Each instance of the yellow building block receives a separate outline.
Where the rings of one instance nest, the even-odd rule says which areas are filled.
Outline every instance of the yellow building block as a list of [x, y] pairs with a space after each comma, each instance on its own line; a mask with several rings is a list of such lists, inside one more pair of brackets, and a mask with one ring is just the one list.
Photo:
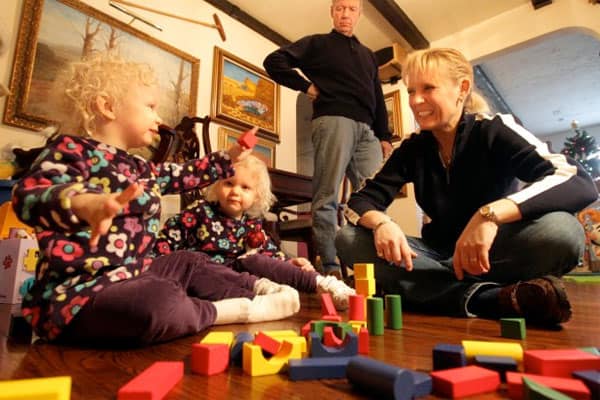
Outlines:
[[205, 344], [227, 344], [230, 348], [235, 338], [234, 333], [229, 331], [212, 331], [203, 338], [200, 343]]
[[9, 238], [9, 233], [11, 228], [16, 228], [21, 229], [25, 231], [33, 237], [35, 237], [35, 232], [33, 228], [29, 226], [22, 223], [17, 217], [12, 207], [11, 202], [4, 202], [0, 207], [0, 239], [5, 239]]
[[243, 368], [244, 372], [252, 376], [257, 376], [274, 375], [284, 370], [287, 366], [290, 359], [298, 359], [302, 358], [301, 345], [298, 343], [292, 343], [285, 339], [282, 343], [281, 347], [278, 353], [269, 358], [268, 360], [264, 358], [261, 347], [247, 342], [243, 346]]
[[353, 268], [355, 279], [373, 279], [375, 278], [374, 273], [374, 265], [372, 264], [355, 264], [354, 263]]
[[357, 294], [361, 294], [362, 295], [366, 298], [372, 296], [375, 292], [376, 285], [375, 284], [375, 280], [373, 279], [355, 279], [355, 289]]
[[27, 254], [23, 262], [24, 268], [26, 271], [31, 272], [35, 272], [36, 267], [40, 256], [40, 252], [38, 248], [31, 248], [27, 250]]
[[502, 356], [511, 357], [520, 362], [523, 360], [523, 348], [519, 343], [503, 342], [472, 341], [468, 340], [463, 340], [462, 343], [467, 358], [472, 358], [478, 355], [489, 356]]
[[367, 324], [366, 321], [351, 321], [353, 320], [349, 321], [348, 322], [352, 328], [353, 332], [358, 335], [360, 333], [360, 329], [363, 327], [367, 328]]
[[271, 337], [276, 339], [286, 337], [293, 337], [300, 336], [299, 333], [293, 330], [272, 330], [268, 331], [260, 331], [267, 335]]
[[69, 400], [71, 392], [71, 376], [61, 376], [59, 377], [16, 380], [4, 381], [0, 381], [0, 400], [12, 400], [16, 399], [23, 400]]

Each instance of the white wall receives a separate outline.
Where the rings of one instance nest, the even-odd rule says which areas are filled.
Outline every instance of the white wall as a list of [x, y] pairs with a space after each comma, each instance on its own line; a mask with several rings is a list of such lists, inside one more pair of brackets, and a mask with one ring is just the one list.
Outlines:
[[[539, 136], [542, 141], [551, 141], [552, 150], [555, 152], [560, 152], [564, 146], [564, 143], [567, 137], [571, 137], [576, 134], [571, 130], [566, 131], [546, 136]], [[587, 127], [579, 127], [585, 130], [588, 134], [592, 136], [596, 139], [596, 143], [600, 146], [600, 125], [594, 125]]]
[[[171, 0], [167, 2], [156, 0], [146, 0], [140, 4], [202, 21], [212, 22], [212, 13], [218, 13], [224, 26], [228, 41], [222, 42], [216, 30], [146, 12], [142, 10], [135, 11], [162, 26], [164, 30], [160, 32], [139, 22], [134, 22], [134, 27], [201, 60], [197, 110], [197, 115], [202, 116], [210, 114], [213, 61], [213, 49], [215, 45], [224, 49], [261, 68], [263, 59], [267, 54], [276, 49], [276, 45], [203, 1], [195, 0]], [[283, 170], [296, 171], [295, 108], [296, 94], [282, 86], [281, 93], [280, 113], [281, 117], [280, 124], [281, 141], [276, 150], [276, 166]], [[13, 62], [14, 52], [23, 0], [3, 0], [0, 16], [0, 32], [3, 36], [5, 50], [0, 56], [0, 82], [8, 86]], [[12, 146], [25, 147], [40, 146], [44, 140], [38, 133], [0, 124], [0, 159]], [[124, 22], [129, 22], [130, 18], [109, 6], [107, 0], [83, 0], [89, 5]], [[218, 124], [211, 124], [211, 143], [216, 149]], [[0, 98], [0, 110], [4, 110], [5, 98]]]

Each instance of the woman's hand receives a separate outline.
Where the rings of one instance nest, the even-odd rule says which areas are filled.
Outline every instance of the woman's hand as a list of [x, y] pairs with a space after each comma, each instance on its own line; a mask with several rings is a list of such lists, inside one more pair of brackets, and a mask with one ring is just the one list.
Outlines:
[[418, 256], [410, 247], [405, 235], [397, 224], [390, 220], [390, 221], [380, 225], [374, 230], [374, 242], [378, 257], [382, 258], [389, 262], [399, 265], [405, 264], [404, 265], [407, 271], [411, 271], [413, 267], [412, 259]]
[[315, 271], [314, 267], [309, 260], [303, 257], [299, 257], [297, 258], [293, 258], [289, 260], [292, 264], [300, 268], [304, 271]]
[[315, 101], [318, 97], [320, 93], [319, 89], [313, 84], [311, 84], [308, 89], [307, 88], [306, 94], [310, 99], [311, 101]]
[[477, 212], [471, 219], [463, 231], [456, 244], [453, 259], [453, 265], [456, 276], [458, 280], [463, 280], [465, 271], [472, 275], [480, 275], [489, 272], [490, 268], [489, 256], [489, 252], [497, 234], [498, 229], [498, 225], [492, 221], [486, 219]]
[[78, 218], [87, 222], [91, 228], [90, 246], [94, 247], [98, 245], [100, 235], [105, 235], [111, 227], [113, 218], [130, 202], [142, 194], [144, 189], [143, 185], [137, 183], [133, 183], [120, 193], [103, 194], [85, 193], [74, 196], [71, 200], [71, 207], [73, 212]]

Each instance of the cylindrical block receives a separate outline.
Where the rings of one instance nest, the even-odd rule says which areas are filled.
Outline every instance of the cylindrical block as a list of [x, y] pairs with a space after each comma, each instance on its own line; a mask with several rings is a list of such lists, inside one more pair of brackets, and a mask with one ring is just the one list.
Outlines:
[[386, 311], [386, 326], [391, 329], [397, 330], [402, 329], [402, 316], [401, 295], [385, 295]]
[[242, 356], [243, 344], [247, 342], [251, 342], [254, 340], [254, 336], [248, 332], [241, 332], [236, 335], [232, 346], [230, 350], [230, 357], [231, 363], [238, 366], [242, 366]]
[[349, 321], [365, 321], [365, 309], [364, 296], [358, 294], [356, 295], [349, 296]]
[[361, 356], [356, 356], [351, 358], [346, 370], [346, 376], [351, 383], [363, 391], [368, 392], [370, 397], [379, 398], [393, 399], [397, 400], [412, 399], [414, 392], [414, 383], [412, 374], [407, 370], [369, 358]]
[[383, 299], [377, 297], [367, 298], [367, 327], [369, 331], [370, 335], [376, 336], [384, 334], [384, 316]]

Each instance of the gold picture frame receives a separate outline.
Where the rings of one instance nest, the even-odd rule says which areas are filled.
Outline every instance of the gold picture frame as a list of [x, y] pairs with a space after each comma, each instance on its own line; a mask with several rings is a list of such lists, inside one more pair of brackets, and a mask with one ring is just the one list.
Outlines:
[[280, 119], [280, 86], [270, 78], [265, 71], [216, 46], [214, 52], [213, 83], [211, 107], [211, 117], [216, 121], [235, 128], [244, 129], [254, 126], [259, 126], [258, 136], [280, 143], [279, 127]]
[[70, 61], [81, 59], [95, 51], [114, 50], [125, 59], [147, 63], [156, 71], [161, 97], [158, 111], [167, 125], [175, 126], [184, 115], [195, 115], [197, 99], [200, 60], [150, 36], [78, 0], [24, 0], [9, 90], [13, 93], [7, 98], [3, 120], [5, 124], [32, 130], [39, 130], [49, 125], [59, 124], [51, 116], [56, 116], [54, 104], [49, 100], [53, 78]]
[[399, 89], [395, 91], [391, 92], [384, 95], [384, 99], [388, 116], [388, 123], [389, 129], [392, 134], [392, 142], [402, 141], [403, 137], [403, 133], [401, 113], [401, 105], [400, 94]]
[[[261, 138], [258, 138], [258, 141], [253, 150], [252, 154], [254, 155], [266, 163], [268, 167], [275, 168], [276, 162], [276, 144], [272, 141]], [[231, 147], [235, 143], [242, 134], [242, 132], [223, 127], [219, 127], [218, 132], [218, 150], [225, 150]]]

